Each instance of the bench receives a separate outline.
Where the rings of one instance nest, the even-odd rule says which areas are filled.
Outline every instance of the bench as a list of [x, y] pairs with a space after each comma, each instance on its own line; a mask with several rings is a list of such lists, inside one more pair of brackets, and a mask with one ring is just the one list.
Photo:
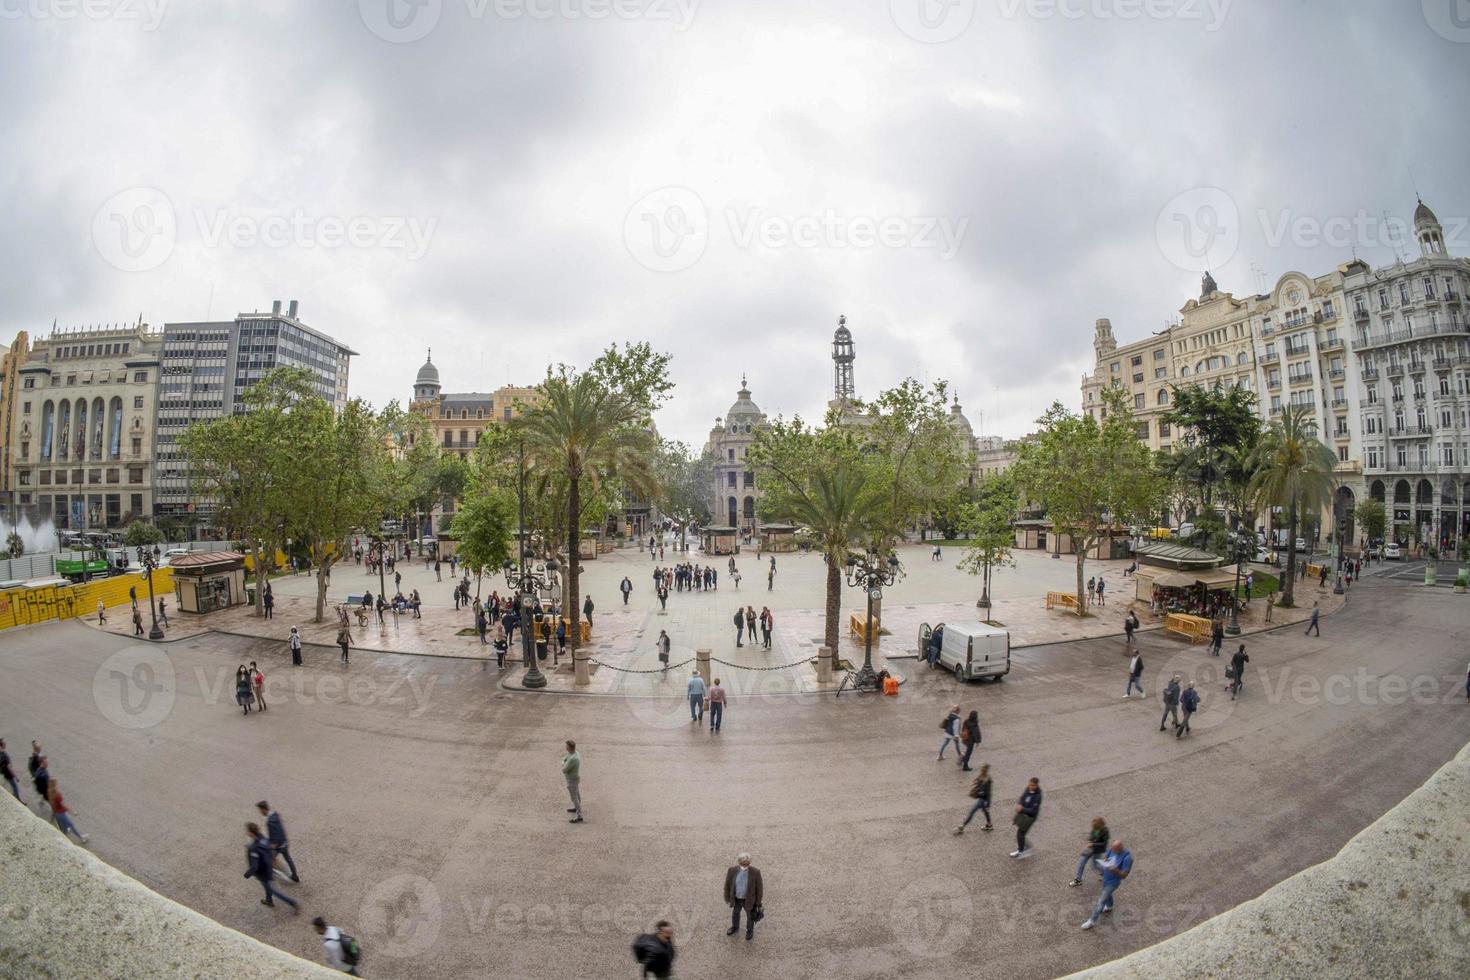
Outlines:
[[1180, 613], [1172, 613], [1167, 615], [1164, 626], [1165, 631], [1171, 633], [1182, 636], [1191, 643], [1208, 640], [1211, 636], [1212, 626], [1212, 621], [1206, 618]]
[[1075, 595], [1070, 593], [1053, 591], [1046, 594], [1045, 609], [1060, 608], [1074, 612], [1080, 615], [1081, 611]]
[[361, 594], [354, 595], [350, 594], [346, 597], [345, 602], [350, 605], [361, 605], [363, 598]]
[[[869, 621], [867, 614], [854, 612], [850, 617], [850, 632], [856, 637], [865, 641], [868, 639]], [[875, 637], [877, 630], [881, 629], [881, 620], [875, 617], [871, 624]]]

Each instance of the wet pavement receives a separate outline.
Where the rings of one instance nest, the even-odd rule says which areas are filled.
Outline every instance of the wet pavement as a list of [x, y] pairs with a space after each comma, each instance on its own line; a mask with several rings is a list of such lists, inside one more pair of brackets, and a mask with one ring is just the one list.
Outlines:
[[[1116, 638], [1021, 649], [1005, 683], [962, 687], [940, 672], [917, 671], [898, 698], [793, 693], [774, 680], [734, 696], [719, 735], [691, 723], [680, 683], [593, 699], [506, 691], [492, 662], [357, 650], [350, 668], [319, 647], [295, 670], [279, 641], [209, 635], [160, 646], [139, 644], [74, 623], [19, 629], [0, 636], [0, 730], [18, 761], [38, 737], [96, 854], [156, 889], [233, 927], [314, 960], [320, 952], [309, 918], [320, 913], [362, 939], [368, 977], [631, 977], [630, 939], [662, 916], [675, 922], [679, 977], [1049, 977], [1109, 960], [1184, 929], [1335, 853], [1347, 839], [1404, 797], [1470, 739], [1463, 636], [1470, 598], [1373, 578], [1354, 587], [1346, 609], [1324, 618], [1322, 639], [1291, 629], [1246, 638], [1252, 660], [1240, 701], [1222, 693], [1222, 661], [1153, 632], [1142, 637], [1147, 699], [1122, 700], [1127, 655]], [[281, 886], [304, 902], [302, 916], [259, 906], [259, 886], [243, 879], [243, 825], [265, 797], [283, 814], [303, 881]], [[993, 767], [997, 832], [948, 833], [967, 810], [966, 776], [936, 757], [939, 720], [951, 703], [979, 710], [985, 738], [973, 761]], [[1098, 884], [1067, 888], [1092, 814], [1129, 842], [1137, 864], [1101, 929], [1081, 932]], [[725, 936], [724, 869], [743, 849], [764, 872], [767, 917], [752, 943]], [[1196, 680], [1206, 699], [1186, 741], [1158, 732], [1160, 678], [1175, 672]], [[1029, 859], [1014, 862], [1010, 804], [1033, 774], [1047, 793]], [[559, 760], [565, 737], [581, 745], [586, 824], [568, 825]], [[235, 665], [252, 658], [266, 670], [268, 711], [244, 717], [232, 701]]]

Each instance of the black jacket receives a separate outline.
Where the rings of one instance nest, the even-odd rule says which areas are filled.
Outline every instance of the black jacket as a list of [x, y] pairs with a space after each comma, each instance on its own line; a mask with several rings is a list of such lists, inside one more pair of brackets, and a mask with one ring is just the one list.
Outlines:
[[652, 976], [660, 978], [670, 977], [676, 953], [673, 943], [660, 938], [655, 934], [646, 934], [638, 937], [634, 944], [635, 955], [642, 966], [643, 976]]
[[1022, 811], [1033, 818], [1039, 815], [1039, 810], [1042, 800], [1042, 791], [1039, 787], [1035, 791], [1025, 790], [1018, 801]]

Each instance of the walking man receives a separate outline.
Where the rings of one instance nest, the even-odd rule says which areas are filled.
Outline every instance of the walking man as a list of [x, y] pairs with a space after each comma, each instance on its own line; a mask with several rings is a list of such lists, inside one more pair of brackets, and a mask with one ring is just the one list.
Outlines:
[[8, 754], [4, 740], [0, 738], [0, 775], [9, 787], [17, 800], [21, 800], [17, 782], [13, 770], [10, 756]]
[[1018, 859], [1030, 856], [1032, 849], [1026, 845], [1026, 836], [1039, 815], [1039, 810], [1042, 800], [1042, 791], [1037, 777], [1032, 776], [1018, 801], [1013, 821], [1017, 829], [1017, 849], [1008, 856]]
[[[710, 725], [709, 729], [711, 733], [718, 733], [721, 728], [723, 711], [727, 697], [725, 689], [721, 685], [720, 678], [715, 677], [711, 686], [708, 691]], [[1467, 682], [1467, 687], [1470, 687], [1470, 682]]]
[[1211, 627], [1211, 634], [1210, 651], [1212, 655], [1218, 657], [1220, 654], [1223, 641], [1224, 631], [1223, 621], [1220, 617], [1216, 617], [1213, 621]]
[[1091, 915], [1082, 925], [1083, 930], [1091, 929], [1095, 926], [1100, 916], [1113, 910], [1114, 893], [1131, 871], [1133, 860], [1131, 852], [1126, 849], [1122, 840], [1118, 839], [1113, 842], [1106, 856], [1100, 864], [1103, 878], [1102, 890]]
[[1105, 582], [1101, 576], [1099, 576], [1097, 582], [1097, 601], [1100, 606], [1105, 606]]
[[1125, 642], [1125, 646], [1136, 647], [1135, 634], [1139, 621], [1131, 609], [1124, 619]]
[[687, 694], [691, 716], [691, 721], [698, 723], [703, 721], [704, 709], [704, 702], [706, 694], [706, 684], [696, 667], [687, 685]]
[[273, 593], [268, 582], [262, 597], [263, 606], [266, 620], [273, 618], [273, 610], [274, 600]]
[[752, 940], [756, 919], [763, 915], [760, 908], [763, 897], [763, 884], [761, 872], [752, 866], [750, 854], [742, 852], [737, 857], [737, 864], [728, 869], [724, 886], [724, 899], [732, 909], [732, 925], [727, 931], [727, 936], [734, 935], [739, 929], [742, 910], [746, 918], [746, 941]]
[[159, 597], [158, 602], [158, 617], [161, 623], [166, 627], [170, 625], [167, 615], [166, 609], [167, 597]]
[[635, 939], [633, 946], [635, 958], [640, 966], [640, 977], [645, 979], [651, 976], [659, 980], [666, 980], [672, 976], [672, 965], [676, 955], [673, 939], [673, 928], [667, 920], [659, 920], [656, 924], [654, 933], [641, 935]]
[[[301, 647], [301, 638], [297, 626], [292, 626], [288, 637], [292, 666], [298, 667], [302, 666]], [[346, 628], [344, 625], [343, 629], [345, 632]]]
[[629, 597], [633, 587], [630, 579], [625, 575], [620, 585], [620, 590], [622, 594], [624, 606], [628, 606]]
[[1173, 715], [1173, 725], [1176, 733], [1180, 727], [1180, 721], [1178, 713], [1178, 706], [1181, 696], [1180, 675], [1175, 674], [1163, 691], [1163, 699], [1164, 709], [1159, 729], [1162, 733], [1165, 729], [1165, 722]]
[[1146, 696], [1141, 683], [1141, 676], [1144, 669], [1144, 663], [1140, 653], [1135, 652], [1130, 663], [1130, 671], [1128, 685], [1125, 691], [1124, 699], [1128, 699], [1134, 686], [1137, 686], [1141, 696]]
[[1075, 874], [1069, 885], [1073, 887], [1081, 885], [1086, 869], [1090, 865], [1101, 871], [1101, 860], [1107, 851], [1109, 844], [1109, 831], [1104, 820], [1100, 815], [1092, 819], [1091, 827], [1084, 851], [1081, 853]]
[[99, 597], [97, 607], [99, 625], [106, 625], [105, 608], [105, 601]]
[[247, 867], [244, 878], [255, 877], [263, 887], [265, 895], [260, 904], [274, 908], [274, 899], [278, 897], [292, 908], [294, 912], [299, 912], [298, 902], [275, 890], [272, 885], [274, 874], [274, 858], [269, 842], [262, 834], [258, 825], [252, 822], [245, 825], [249, 842], [246, 849]]
[[1232, 680], [1230, 687], [1233, 701], [1238, 693], [1241, 689], [1244, 669], [1250, 658], [1245, 651], [1245, 646], [1243, 642], [1232, 658], [1230, 675]]
[[268, 840], [274, 859], [283, 857], [289, 870], [291, 882], [300, 882], [298, 874], [289, 850], [289, 843], [280, 815], [270, 807], [267, 801], [262, 800], [257, 803], [257, 808], [265, 818]]
[[1315, 631], [1317, 636], [1320, 637], [1320, 625], [1319, 623], [1320, 611], [1318, 602], [1314, 601], [1311, 614], [1309, 625], [1304, 635], [1310, 635]]
[[942, 761], [945, 749], [953, 742], [958, 757], [963, 755], [963, 749], [959, 738], [960, 730], [960, 707], [957, 703], [950, 710], [941, 724], [941, 730], [944, 736], [941, 745], [937, 761]]
[[360, 954], [360, 948], [353, 938], [344, 934], [336, 927], [328, 925], [322, 917], [318, 916], [313, 921], [313, 925], [318, 935], [322, 937], [324, 959], [327, 966], [351, 976], [359, 976], [356, 969]]
[[978, 811], [985, 814], [985, 824], [982, 829], [987, 832], [993, 830], [990, 812], [990, 804], [992, 783], [990, 777], [988, 764], [981, 764], [969, 791], [969, 796], [976, 801], [964, 821], [953, 829], [953, 835], [961, 835], [968, 824]]
[[349, 648], [351, 644], [350, 635], [350, 630], [347, 626], [343, 626], [339, 631], [337, 636], [337, 640], [341, 653], [340, 662], [345, 665], [350, 665], [349, 654]]
[[135, 605], [132, 612], [132, 618], [134, 626], [134, 635], [139, 636], [146, 635], [143, 628], [140, 610]]
[[592, 628], [594, 605], [589, 593], [584, 599], [582, 607], [582, 611], [588, 623], [589, 629]]
[[1192, 680], [1187, 685], [1181, 696], [1181, 704], [1183, 708], [1182, 724], [1176, 730], [1176, 739], [1190, 732], [1190, 720], [1193, 713], [1198, 710], [1199, 702], [1199, 696], [1194, 687]]
[[575, 741], [568, 739], [565, 743], [566, 751], [562, 761], [562, 772], [564, 776], [572, 806], [568, 808], [567, 812], [573, 814], [569, 822], [575, 824], [584, 823], [581, 807], [580, 784], [580, 756], [577, 751]]
[[733, 620], [736, 628], [737, 640], [736, 646], [739, 648], [743, 646], [743, 633], [745, 621], [744, 612], [741, 608], [737, 608]]

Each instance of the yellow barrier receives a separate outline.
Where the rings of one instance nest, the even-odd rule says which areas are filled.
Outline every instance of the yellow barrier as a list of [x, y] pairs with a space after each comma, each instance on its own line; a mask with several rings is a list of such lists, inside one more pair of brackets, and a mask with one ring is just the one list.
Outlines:
[[[108, 608], [130, 602], [129, 588], [136, 588], [142, 604], [146, 605], [148, 590], [147, 581], [137, 571], [126, 574], [74, 585], [52, 585], [35, 588], [18, 588], [0, 592], [0, 629], [29, 624], [95, 614], [99, 598]], [[152, 573], [155, 598], [173, 593], [172, 569], [165, 567]]]
[[1057, 607], [1080, 613], [1076, 597], [1070, 593], [1052, 591], [1047, 593], [1044, 607], [1049, 610]]
[[[870, 625], [867, 614], [854, 612], [850, 617], [850, 632], [857, 638], [866, 641]], [[881, 623], [876, 616], [870, 626], [875, 630], [881, 630]], [[879, 634], [875, 631], [874, 636]]]
[[1165, 623], [1165, 631], [1177, 634], [1194, 643], [1209, 639], [1212, 631], [1212, 621], [1206, 618], [1180, 613], [1172, 613], [1167, 615]]

